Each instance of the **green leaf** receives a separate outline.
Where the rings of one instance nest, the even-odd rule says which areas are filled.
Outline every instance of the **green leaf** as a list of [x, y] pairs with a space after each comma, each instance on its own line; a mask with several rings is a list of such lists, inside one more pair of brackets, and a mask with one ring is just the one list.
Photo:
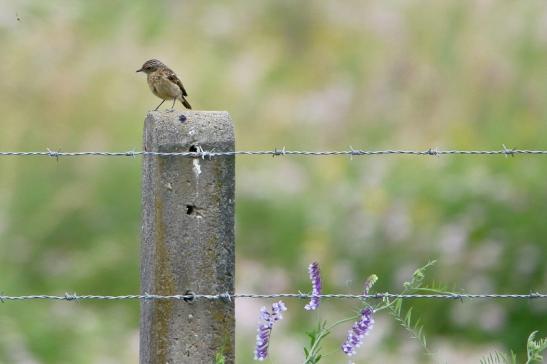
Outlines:
[[516, 364], [516, 358], [513, 353], [511, 359], [507, 354], [500, 352], [492, 352], [494, 353], [490, 353], [487, 357], [482, 357], [484, 358], [480, 359], [480, 364]]
[[538, 340], [534, 340], [536, 335], [538, 331], [533, 331], [529, 336], [527, 342], [527, 360], [526, 364], [536, 362], [543, 362], [543, 353], [547, 348], [547, 338], [543, 338]]
[[304, 364], [317, 364], [322, 357], [322, 354], [320, 352], [322, 348], [321, 343], [324, 338], [330, 334], [330, 331], [326, 327], [326, 321], [318, 323], [317, 327], [312, 331], [307, 334], [310, 338], [310, 342], [309, 347], [304, 348], [305, 355], [305, 359]]

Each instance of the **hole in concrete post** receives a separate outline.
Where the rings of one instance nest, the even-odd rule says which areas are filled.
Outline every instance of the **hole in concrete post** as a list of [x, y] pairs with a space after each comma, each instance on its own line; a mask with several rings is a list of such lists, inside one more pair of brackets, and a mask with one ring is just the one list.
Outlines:
[[198, 149], [195, 145], [192, 145], [191, 147], [190, 145], [189, 152], [197, 152], [198, 150]]
[[186, 207], [186, 214], [192, 216], [199, 218], [201, 218], [203, 217], [202, 213], [202, 209], [196, 206], [197, 205], [187, 204]]
[[186, 211], [187, 215], [191, 215], [193, 214], [195, 210], [195, 206], [193, 205], [186, 205], [186, 209], [187, 209]]
[[190, 297], [186, 297], [182, 299], [186, 302], [192, 302], [194, 299], [194, 293], [190, 290], [186, 290], [186, 293], [185, 291], [184, 296], [192, 296]]

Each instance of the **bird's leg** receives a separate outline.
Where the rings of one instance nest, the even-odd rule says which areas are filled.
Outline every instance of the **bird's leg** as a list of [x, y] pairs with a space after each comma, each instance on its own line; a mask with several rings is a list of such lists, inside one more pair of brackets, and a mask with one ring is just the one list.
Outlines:
[[157, 111], [161, 105], [165, 102], [165, 100], [161, 100], [163, 101], [153, 110], [156, 111]]
[[174, 97], [172, 106], [170, 110], [173, 111], [174, 111], [175, 101], [176, 103], [177, 98], [175, 98]]

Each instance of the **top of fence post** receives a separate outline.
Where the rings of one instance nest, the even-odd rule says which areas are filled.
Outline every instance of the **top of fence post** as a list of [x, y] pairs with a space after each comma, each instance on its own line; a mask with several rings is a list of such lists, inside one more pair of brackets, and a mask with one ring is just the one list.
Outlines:
[[174, 111], [154, 112], [149, 112], [145, 120], [144, 137], [144, 148], [157, 148], [157, 150], [146, 150], [148, 151], [167, 152], [176, 147], [177, 152], [189, 151], [188, 149], [182, 150], [182, 146], [201, 146], [205, 151], [207, 146], [222, 148], [216, 151], [234, 151], [234, 132], [232, 122], [228, 113], [224, 111], [191, 111], [189, 110], [182, 113]]
[[[233, 155], [220, 158], [145, 155], [143, 159], [142, 208], [141, 294], [180, 295], [195, 293], [216, 294], [220, 292], [234, 292], [234, 207], [235, 159]], [[213, 363], [216, 355], [223, 355], [225, 363], [234, 363], [234, 302], [226, 300], [195, 300], [190, 302], [183, 300], [143, 300], [141, 308], [140, 363]], [[233, 127], [229, 114], [225, 112], [193, 111], [189, 110], [181, 113], [174, 111], [150, 112], [145, 120], [144, 133], [144, 151], [165, 152], [234, 151], [234, 136]]]

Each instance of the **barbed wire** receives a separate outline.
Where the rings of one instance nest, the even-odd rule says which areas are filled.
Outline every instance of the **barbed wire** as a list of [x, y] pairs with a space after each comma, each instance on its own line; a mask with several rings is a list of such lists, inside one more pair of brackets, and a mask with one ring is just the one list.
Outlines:
[[445, 150], [434, 148], [430, 148], [426, 150], [370, 150], [354, 149], [350, 146], [348, 150], [334, 150], [314, 151], [288, 150], [284, 147], [280, 149], [276, 148], [272, 150], [209, 151], [204, 151], [199, 148], [197, 151], [179, 152], [129, 151], [114, 152], [102, 151], [61, 152], [48, 149], [44, 151], [0, 151], [0, 156], [6, 157], [11, 156], [27, 157], [34, 156], [43, 156], [58, 159], [62, 157], [82, 157], [87, 156], [110, 157], [135, 157], [142, 156], [146, 157], [150, 156], [171, 157], [210, 158], [243, 155], [297, 156], [363, 156], [396, 155], [436, 156], [447, 155], [485, 155], [489, 156], [496, 155], [512, 156], [519, 155], [547, 155], [547, 150], [511, 149], [504, 146], [501, 150]]
[[245, 298], [254, 299], [270, 299], [285, 298], [308, 299], [315, 297], [323, 299], [353, 299], [357, 300], [372, 299], [396, 298], [407, 299], [439, 299], [454, 300], [477, 299], [547, 299], [547, 293], [534, 292], [526, 294], [508, 294], [486, 293], [473, 294], [457, 293], [421, 294], [413, 294], [379, 293], [363, 295], [345, 294], [326, 294], [316, 295], [301, 293], [256, 294], [239, 293], [227, 293], [211, 294], [201, 294], [189, 293], [177, 295], [158, 295], [154, 294], [126, 295], [79, 295], [75, 293], [66, 293], [63, 295], [30, 295], [16, 296], [0, 295], [0, 302], [4, 303], [8, 301], [43, 300], [77, 301], [86, 300], [179, 300], [187, 302], [191, 302], [197, 300], [221, 300], [228, 301]]

